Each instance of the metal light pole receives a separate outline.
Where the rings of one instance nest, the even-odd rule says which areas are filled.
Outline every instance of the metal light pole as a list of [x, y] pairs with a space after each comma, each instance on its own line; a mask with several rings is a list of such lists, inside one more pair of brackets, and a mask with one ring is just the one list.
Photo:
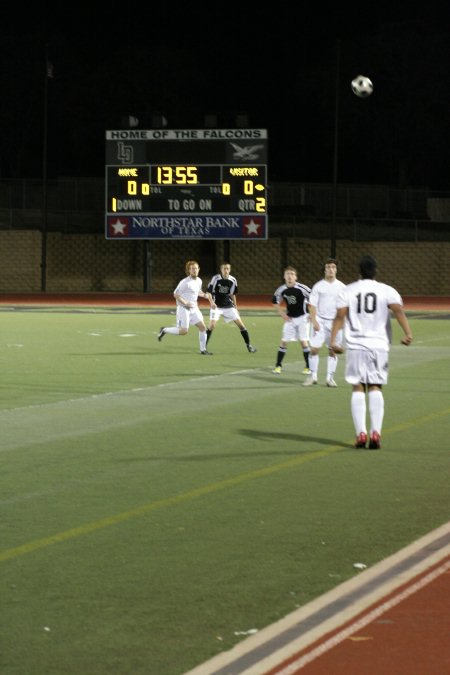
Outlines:
[[42, 176], [42, 218], [41, 241], [41, 291], [45, 293], [46, 289], [47, 253], [47, 147], [48, 125], [48, 79], [52, 77], [51, 66], [48, 56], [48, 45], [45, 45], [45, 68], [44, 91], [43, 129], [43, 153]]
[[338, 159], [339, 137], [339, 100], [340, 78], [340, 53], [341, 43], [339, 38], [336, 43], [336, 70], [335, 93], [335, 106], [334, 129], [333, 173], [332, 211], [331, 236], [331, 257], [336, 258], [336, 248], [337, 226], [336, 220], [337, 214], [337, 200], [338, 178]]

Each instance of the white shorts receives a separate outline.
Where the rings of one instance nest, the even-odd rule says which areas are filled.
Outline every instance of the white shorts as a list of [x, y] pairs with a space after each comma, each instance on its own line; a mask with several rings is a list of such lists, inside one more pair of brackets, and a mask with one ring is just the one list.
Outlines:
[[309, 315], [303, 315], [300, 317], [296, 317], [289, 320], [284, 320], [282, 332], [282, 340], [286, 342], [293, 341], [309, 341], [309, 336], [310, 328]]
[[203, 316], [198, 306], [192, 308], [188, 308], [184, 306], [177, 305], [176, 312], [176, 323], [177, 327], [182, 328], [188, 330], [190, 325], [196, 325], [200, 322], [204, 322]]
[[222, 308], [216, 307], [215, 309], [211, 308], [210, 313], [210, 321], [215, 321], [215, 322], [219, 321], [220, 317], [223, 316], [225, 322], [228, 323], [232, 321], [240, 320], [240, 315], [235, 307]]
[[356, 350], [348, 349], [346, 355], [346, 359], [345, 378], [348, 383], [355, 385], [362, 383], [367, 384], [386, 385], [388, 380], [388, 352], [384, 350]]
[[[328, 348], [330, 345], [331, 330], [332, 328], [333, 320], [316, 317], [320, 327], [319, 331], [315, 331], [311, 322], [311, 329], [310, 346], [316, 349], [320, 349], [325, 343]], [[336, 344], [342, 347], [343, 331], [341, 330], [337, 333], [336, 340]]]

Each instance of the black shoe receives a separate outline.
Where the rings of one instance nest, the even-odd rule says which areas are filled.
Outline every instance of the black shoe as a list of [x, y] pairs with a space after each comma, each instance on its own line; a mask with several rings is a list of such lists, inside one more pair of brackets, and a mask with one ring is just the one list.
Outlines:
[[161, 341], [165, 334], [165, 332], [164, 327], [161, 327], [159, 332], [158, 335], [158, 341]]
[[253, 353], [257, 352], [257, 349], [251, 345], [247, 345], [247, 349], [249, 353]]
[[214, 354], [210, 352], [205, 349], [200, 352], [203, 355], [212, 355]]

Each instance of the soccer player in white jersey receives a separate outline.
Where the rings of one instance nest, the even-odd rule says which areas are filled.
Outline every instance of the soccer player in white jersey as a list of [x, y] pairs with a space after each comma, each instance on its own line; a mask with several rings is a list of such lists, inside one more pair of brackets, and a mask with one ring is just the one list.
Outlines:
[[220, 273], [213, 276], [208, 285], [207, 291], [211, 293], [214, 300], [216, 307], [210, 309], [210, 320], [207, 332], [207, 346], [208, 346], [211, 335], [221, 317], [223, 317], [226, 323], [233, 321], [239, 329], [247, 349], [249, 353], [254, 353], [258, 350], [251, 345], [249, 334], [241, 318], [237, 308], [236, 296], [238, 292], [238, 286], [237, 279], [231, 273], [231, 263], [225, 262], [220, 265]]
[[185, 269], [188, 276], [181, 280], [173, 292], [176, 302], [176, 327], [161, 327], [157, 337], [160, 342], [165, 334], [182, 335], [187, 335], [190, 325], [196, 325], [199, 330], [199, 335], [200, 353], [203, 355], [213, 355], [206, 348], [206, 343], [207, 337], [205, 324], [203, 320], [203, 316], [198, 306], [198, 298], [199, 296], [209, 300], [211, 308], [215, 308], [215, 304], [210, 293], [202, 291], [202, 281], [198, 276], [200, 269], [198, 262], [190, 259], [185, 265]]
[[377, 265], [375, 258], [369, 255], [364, 255], [359, 262], [360, 280], [347, 285], [337, 301], [337, 313], [333, 322], [330, 347], [339, 353], [341, 349], [337, 342], [337, 334], [345, 325], [346, 357], [345, 380], [352, 385], [351, 410], [356, 435], [355, 448], [365, 448], [368, 440], [366, 420], [367, 405], [366, 398], [367, 393], [370, 423], [369, 449], [379, 449], [381, 445], [381, 433], [384, 414], [384, 401], [382, 390], [388, 379], [388, 357], [390, 345], [389, 327], [391, 311], [405, 334], [400, 343], [408, 346], [413, 340], [409, 323], [403, 309], [402, 298], [394, 288], [375, 280]]
[[[304, 386], [310, 386], [318, 383], [319, 351], [325, 343], [328, 349], [326, 387], [337, 387], [334, 377], [337, 368], [338, 358], [335, 352], [330, 349], [330, 339], [332, 324], [336, 314], [336, 306], [338, 295], [345, 289], [345, 284], [337, 279], [337, 259], [328, 257], [324, 265], [324, 278], [313, 285], [309, 300], [309, 312], [311, 325], [309, 366], [311, 374], [304, 383]], [[338, 344], [342, 344], [342, 330], [336, 337]]]

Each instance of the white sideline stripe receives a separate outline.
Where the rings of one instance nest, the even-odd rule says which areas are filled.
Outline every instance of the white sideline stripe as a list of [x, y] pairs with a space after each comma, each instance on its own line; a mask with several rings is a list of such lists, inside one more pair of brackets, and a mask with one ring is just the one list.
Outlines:
[[[188, 384], [203, 382], [209, 379], [217, 379], [223, 377], [238, 376], [250, 373], [272, 373], [273, 365], [269, 365], [263, 367], [251, 368], [235, 371], [226, 372], [214, 375], [200, 375], [192, 378], [163, 383], [155, 384], [148, 387], [142, 387], [129, 389], [104, 392], [84, 396], [45, 403], [38, 403], [25, 406], [19, 406], [12, 408], [5, 408], [0, 410], [0, 417], [9, 413], [60, 406], [110, 397], [122, 396], [139, 392], [150, 392], [158, 388], [179, 387]], [[283, 366], [283, 373], [289, 373], [302, 374], [297, 371], [298, 366], [304, 364], [303, 360], [289, 361], [289, 363]], [[273, 384], [276, 385], [283, 381], [278, 378], [273, 378]], [[448, 351], [446, 348], [443, 355], [448, 356]], [[389, 369], [395, 371], [395, 365]], [[345, 383], [347, 387], [351, 386]]]
[[[274, 378], [271, 367], [250, 368], [210, 375], [202, 374], [188, 379], [156, 384], [151, 386], [94, 394], [56, 401], [0, 410], [0, 426], [3, 430], [0, 439], [0, 452], [84, 436], [93, 433], [129, 428], [148, 420], [150, 409], [152, 418], [167, 417], [168, 403], [173, 404], [176, 396], [177, 413], [194, 414], [201, 405], [211, 408], [222, 403], [218, 398], [218, 387], [213, 384], [220, 379], [234, 383], [234, 401], [244, 403], [250, 398], [242, 382], [233, 382], [233, 378], [264, 376], [256, 389], [252, 380], [252, 401], [269, 393], [284, 393], [289, 389], [306, 392], [303, 388], [298, 386], [298, 377], [292, 377], [292, 373], [296, 373], [299, 362], [291, 362], [286, 369], [291, 378]], [[184, 395], [188, 388], [189, 396]]]
[[[84, 396], [45, 403], [41, 403], [31, 404], [27, 406], [19, 406], [12, 408], [5, 408], [0, 410], [0, 416], [6, 414], [21, 411], [44, 408], [82, 402], [107, 397], [121, 396], [138, 392], [149, 392], [158, 388], [175, 387], [183, 386], [187, 384], [202, 382], [206, 380], [225, 377], [245, 375], [249, 373], [268, 373], [272, 371], [273, 366], [244, 369], [236, 371], [231, 371], [213, 375], [200, 375], [192, 378], [156, 384], [146, 387], [142, 387], [129, 389], [104, 392]], [[288, 367], [283, 368], [287, 372], [294, 369], [298, 364], [304, 362], [296, 361], [298, 362], [291, 362]], [[280, 381], [274, 378], [272, 382], [276, 385]]]
[[[310, 646], [324, 635], [337, 629], [406, 583], [411, 581], [427, 570], [450, 557], [450, 521], [368, 569], [362, 572], [276, 622], [244, 640], [228, 651], [218, 655], [183, 675], [263, 675]], [[435, 571], [437, 576], [450, 568], [450, 559]], [[403, 593], [409, 592], [409, 587], [397, 596], [401, 602]], [[282, 670], [278, 675], [286, 675], [294, 671]], [[412, 586], [417, 590], [421, 587], [419, 581]], [[433, 580], [433, 570], [427, 583]], [[357, 625], [351, 632], [358, 630]]]
[[[58, 440], [78, 437], [107, 430], [126, 428], [148, 421], [150, 409], [152, 419], [168, 416], [168, 402], [173, 406], [173, 414], [183, 413], [188, 414], [197, 412], [201, 404], [203, 409], [221, 404], [221, 389], [216, 383], [220, 378], [223, 388], [225, 382], [233, 384], [235, 401], [246, 402], [250, 397], [244, 382], [243, 386], [233, 378], [245, 378], [256, 373], [266, 373], [266, 368], [252, 368], [210, 375], [204, 374], [186, 379], [125, 390], [95, 394], [51, 402], [0, 410], [0, 426], [2, 433], [0, 440], [0, 453], [41, 443], [48, 443]], [[285, 391], [287, 386], [296, 386], [293, 382], [284, 384], [267, 379], [261, 381], [257, 389], [252, 388], [252, 400], [258, 397], [266, 397], [268, 392]], [[176, 401], [176, 408], [172, 405]]]
[[189, 379], [157, 384], [147, 387], [143, 387], [92, 394], [88, 396], [84, 396], [45, 403], [39, 403], [26, 406], [19, 406], [12, 408], [6, 408], [0, 411], [0, 416], [4, 414], [20, 411], [44, 408], [82, 402], [107, 397], [121, 396], [138, 392], [149, 392], [159, 387], [178, 386], [188, 384], [195, 382], [227, 376], [232, 376], [244, 374], [251, 372], [265, 371], [265, 368], [260, 368], [256, 369], [249, 369], [218, 374], [219, 375], [204, 375]]

